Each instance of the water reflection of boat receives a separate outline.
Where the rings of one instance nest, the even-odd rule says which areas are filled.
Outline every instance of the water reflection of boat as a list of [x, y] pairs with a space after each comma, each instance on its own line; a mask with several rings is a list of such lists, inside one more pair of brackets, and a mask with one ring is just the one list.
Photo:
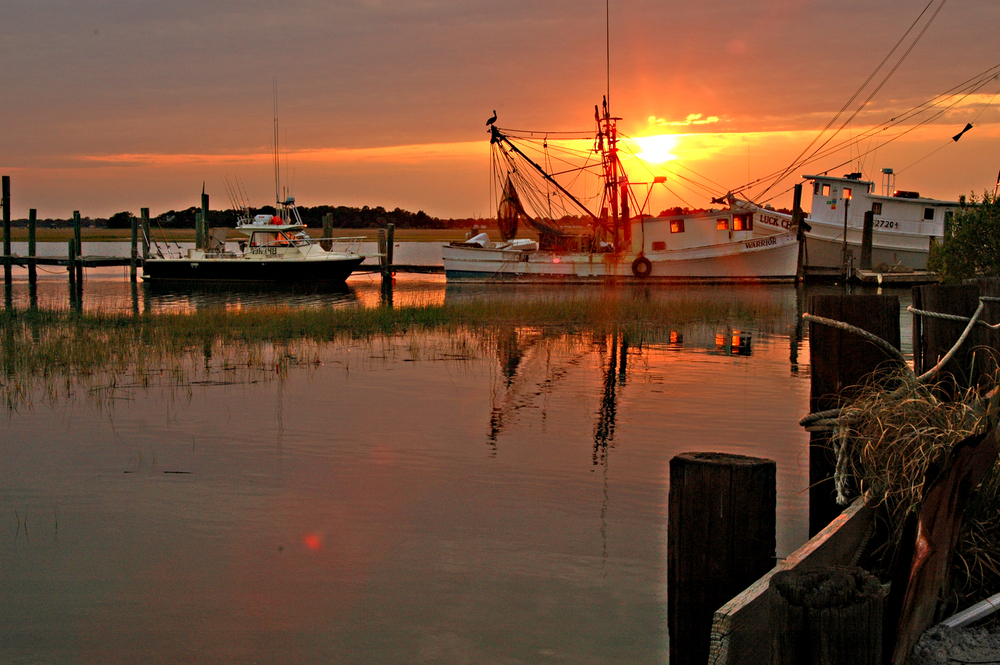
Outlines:
[[[546, 133], [502, 131], [490, 123], [494, 170], [502, 195], [497, 214], [502, 242], [491, 242], [486, 234], [443, 246], [442, 254], [447, 280], [550, 282], [570, 283], [602, 281], [673, 282], [770, 282], [793, 281], [796, 275], [799, 245], [795, 231], [768, 228], [754, 229], [754, 214], [741, 208], [683, 211], [653, 217], [644, 211], [649, 199], [637, 196], [620, 160], [620, 138], [606, 101], [601, 116], [595, 106], [596, 138], [580, 153], [579, 164], [569, 163], [559, 171], [567, 178], [579, 178], [592, 171], [603, 184], [597, 213], [593, 211], [525, 153], [541, 139], [540, 158], [550, 164], [572, 148], [548, 149], [553, 140]], [[531, 227], [538, 240], [516, 237], [519, 221]], [[587, 229], [571, 229], [570, 213], [583, 219]], [[582, 135], [574, 139], [579, 147], [586, 141]], [[644, 185], [649, 186], [666, 181], [662, 177]]]
[[145, 300], [146, 306], [155, 309], [166, 309], [190, 307], [197, 309], [226, 308], [234, 306], [247, 307], [311, 307], [350, 304], [358, 301], [357, 290], [343, 282], [293, 282], [289, 283], [249, 282], [210, 282], [160, 281], [144, 282]]
[[[246, 219], [235, 228], [243, 237], [236, 242], [227, 242], [227, 229], [215, 229], [206, 249], [169, 250], [159, 249], [143, 263], [143, 278], [150, 281], [307, 283], [318, 282], [343, 283], [365, 258], [357, 252], [362, 238], [313, 239], [305, 231], [305, 226], [294, 206], [294, 197], [279, 203], [276, 216], [260, 215]], [[329, 249], [322, 247], [322, 242], [330, 243]]]

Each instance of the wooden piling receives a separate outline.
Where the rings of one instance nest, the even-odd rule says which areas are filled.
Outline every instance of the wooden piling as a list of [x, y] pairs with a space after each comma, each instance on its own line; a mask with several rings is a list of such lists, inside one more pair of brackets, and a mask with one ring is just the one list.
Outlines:
[[803, 282], [805, 277], [805, 230], [803, 225], [804, 219], [804, 215], [801, 208], [802, 184], [795, 184], [793, 196], [793, 215], [792, 224], [799, 242], [797, 267], [796, 274], [796, 282]]
[[[997, 336], [984, 328], [978, 327], [973, 330], [961, 349], [942, 368], [938, 376], [940, 393], [944, 397], [954, 397], [958, 391], [978, 384], [981, 379], [991, 374], [997, 365], [996, 356], [1000, 349], [996, 346]], [[953, 346], [968, 325], [964, 322], [915, 315], [913, 326], [914, 369], [918, 375], [932, 368]], [[981, 293], [980, 284], [972, 282], [960, 285], [930, 285], [913, 287], [913, 307], [920, 310], [969, 317], [977, 310]], [[996, 317], [1000, 312], [1000, 308], [994, 303], [987, 303], [986, 317], [980, 317], [984, 322], [997, 323]], [[995, 290], [997, 286], [982, 281], [983, 286]]]
[[864, 212], [864, 216], [860, 265], [860, 269], [868, 271], [872, 270], [872, 252], [874, 221], [874, 212], [869, 210]]
[[387, 271], [391, 274], [393, 262], [394, 244], [394, 223], [388, 223], [386, 227], [386, 263]]
[[138, 218], [130, 215], [131, 219], [131, 236], [130, 259], [130, 280], [135, 283], [137, 279], [138, 253]]
[[670, 661], [672, 665], [703, 665], [708, 659], [713, 613], [773, 567], [775, 551], [776, 465], [772, 460], [719, 453], [684, 453], [671, 459], [668, 505], [668, 623], [670, 638]]
[[333, 235], [333, 217], [332, 213], [323, 214], [322, 222], [323, 226], [322, 236], [323, 234], [323, 239], [321, 242], [321, 247], [329, 252], [332, 247], [333, 243], [331, 239]]
[[204, 183], [201, 198], [202, 233], [200, 237], [201, 248], [207, 250], [209, 246], [210, 223], [209, 222], [209, 196], [204, 190]]
[[150, 241], [150, 225], [149, 208], [141, 208], [142, 238], [142, 257], [144, 262], [149, 257]]
[[880, 582], [875, 576], [860, 568], [825, 567], [825, 568], [780, 571], [771, 578], [771, 585], [775, 592], [772, 596], [770, 623], [774, 627], [771, 660], [772, 665], [836, 665], [847, 663], [854, 665], [881, 665], [883, 656], [882, 639], [883, 600], [884, 594]]
[[69, 281], [71, 285], [75, 284], [76, 278], [76, 272], [75, 268], [76, 258], [76, 244], [75, 239], [72, 238], [67, 241], [67, 268], [69, 275]]
[[384, 281], [388, 275], [387, 260], [387, 233], [385, 228], [381, 228], [377, 230], [379, 261], [380, 271]]
[[10, 190], [10, 176], [3, 175], [2, 178], [2, 198], [0, 198], [0, 206], [2, 206], [3, 234], [4, 272], [5, 283], [10, 283], [12, 279], [11, 236]]
[[37, 269], [36, 265], [37, 247], [37, 237], [36, 233], [37, 215], [36, 208], [29, 209], [28, 226], [28, 271], [29, 283], [34, 283], [37, 279]]
[[[821, 324], [810, 324], [809, 332], [810, 338], [811, 385], [810, 408], [813, 413], [837, 408], [857, 394], [857, 390], [870, 374], [880, 369], [890, 371], [896, 367], [883, 349], [857, 335]], [[869, 295], [823, 295], [810, 297], [809, 312], [814, 315], [850, 324], [880, 337], [898, 349], [900, 345], [900, 308], [897, 296]], [[829, 432], [812, 432], [810, 439], [810, 517], [809, 535], [814, 536], [843, 511], [836, 503], [833, 478], [836, 464], [832, 449]]]
[[200, 210], [195, 213], [195, 248], [200, 250], [204, 248], [203, 237], [204, 239], [204, 227], [203, 214]]
[[82, 246], [82, 232], [81, 227], [82, 225], [80, 212], [75, 210], [73, 214], [74, 224], [74, 231], [75, 247], [74, 262], [76, 269], [76, 277], [78, 281], [82, 283], [83, 275], [83, 267], [81, 259], [83, 255]]

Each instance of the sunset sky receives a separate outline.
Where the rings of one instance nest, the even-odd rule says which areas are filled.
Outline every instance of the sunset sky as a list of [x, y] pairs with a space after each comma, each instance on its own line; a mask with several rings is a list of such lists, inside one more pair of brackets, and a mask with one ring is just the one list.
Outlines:
[[[93, 217], [146, 207], [157, 213], [197, 205], [203, 181], [216, 209], [229, 207], [224, 179], [240, 179], [256, 207], [274, 202], [271, 157], [274, 80], [288, 185], [300, 204], [400, 207], [442, 217], [491, 216], [487, 119], [496, 109], [501, 127], [558, 131], [592, 129], [594, 108], [607, 89], [606, 0], [357, 0], [262, 2], [111, 0], [4, 0], [0, 29], [0, 174], [12, 176], [12, 215], [18, 219], [35, 207], [40, 218], [70, 216], [74, 209]], [[769, 1], [610, 1], [610, 86], [612, 110], [628, 136], [679, 135], [653, 141], [656, 150], [726, 190], [786, 167], [848, 101], [926, 8], [920, 23], [843, 116], [840, 125], [883, 79], [935, 12], [939, 12], [892, 77], [837, 139], [857, 135], [1000, 64], [1000, 3], [991, 0], [928, 0]], [[831, 169], [836, 175], [859, 170], [878, 183], [880, 168], [895, 168], [898, 188], [946, 199], [994, 188], [1000, 164], [1000, 80], [994, 79], [933, 122], [888, 144], [889, 132], [864, 144], [864, 150], [879, 148], [857, 164], [858, 151], [844, 153], [793, 174]], [[709, 200], [669, 181], [653, 198], [653, 212], [672, 205], [708, 205]], [[975, 126], [957, 143], [950, 140], [969, 122]]]

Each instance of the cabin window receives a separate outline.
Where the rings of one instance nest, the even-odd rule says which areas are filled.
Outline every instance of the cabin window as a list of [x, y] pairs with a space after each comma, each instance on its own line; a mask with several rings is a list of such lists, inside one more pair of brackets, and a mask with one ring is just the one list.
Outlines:
[[852, 189], [848, 187], [844, 187], [843, 190], [843, 194], [842, 198], [846, 200], [847, 199], [851, 199], [852, 197]]
[[924, 217], [923, 215], [924, 220], [934, 220], [934, 208], [925, 208], [924, 211]]
[[652, 251], [666, 251], [666, 241], [654, 241], [652, 244]]
[[683, 233], [685, 229], [684, 226], [684, 222], [683, 218], [678, 220], [671, 220], [670, 225], [670, 233]]
[[733, 231], [749, 231], [753, 229], [752, 215], [735, 215], [733, 218]]
[[872, 211], [874, 215], [882, 215], [882, 202], [872, 202]]
[[813, 195], [819, 195], [820, 191], [820, 185], [818, 182], [814, 182], [813, 193]]
[[728, 230], [729, 226], [728, 222], [728, 218], [718, 218], [717, 221], [717, 230]]
[[829, 196], [831, 191], [831, 188], [829, 184], [823, 184], [822, 187], [822, 195], [825, 196]]

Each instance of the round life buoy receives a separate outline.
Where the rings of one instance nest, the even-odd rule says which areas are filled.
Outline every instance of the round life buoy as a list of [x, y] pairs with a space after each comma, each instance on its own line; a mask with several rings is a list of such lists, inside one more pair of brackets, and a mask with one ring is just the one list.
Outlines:
[[270, 222], [274, 225], [281, 225], [285, 222], [284, 221], [281, 217], [277, 216], [273, 216]]
[[639, 256], [632, 264], [631, 268], [634, 276], [638, 278], [646, 278], [651, 274], [652, 268], [651, 262], [645, 256]]

